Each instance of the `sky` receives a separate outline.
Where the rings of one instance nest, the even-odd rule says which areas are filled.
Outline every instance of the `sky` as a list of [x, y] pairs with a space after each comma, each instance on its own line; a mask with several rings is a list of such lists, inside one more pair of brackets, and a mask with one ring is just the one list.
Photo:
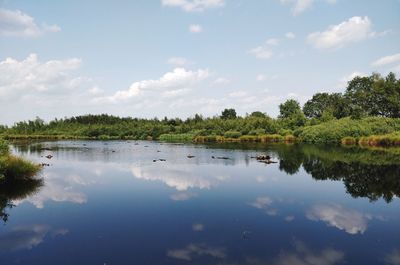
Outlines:
[[207, 116], [217, 115], [225, 108], [235, 108], [239, 116], [259, 110], [275, 118], [279, 112], [279, 104], [289, 99], [295, 99], [303, 104], [317, 92], [344, 92], [348, 80], [357, 75], [364, 76], [376, 71], [384, 75], [391, 71], [400, 76], [400, 0], [157, 0], [117, 1], [95, 0], [78, 1], [22, 0], [0, 0], [0, 124], [11, 125], [15, 122], [40, 117], [47, 120], [78, 115], [106, 113], [115, 115], [151, 118], [164, 116], [186, 118], [198, 113]]

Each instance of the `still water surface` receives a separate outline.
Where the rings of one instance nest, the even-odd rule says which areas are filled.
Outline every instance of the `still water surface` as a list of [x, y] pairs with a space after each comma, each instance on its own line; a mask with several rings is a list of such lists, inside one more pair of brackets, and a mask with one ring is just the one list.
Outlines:
[[[0, 226], [0, 264], [25, 264], [29, 265], [64, 264], [106, 265], [121, 264], [249, 264], [300, 265], [367, 264], [400, 264], [400, 157], [398, 152], [368, 151], [356, 148], [320, 147], [301, 145], [253, 145], [233, 144], [211, 145], [171, 144], [155, 142], [97, 141], [61, 141], [24, 144], [14, 144], [13, 152], [40, 163], [50, 163], [40, 174], [44, 181], [15, 187], [0, 187], [1, 210], [7, 216]], [[269, 154], [276, 163], [270, 164], [261, 163], [252, 158], [256, 154]], [[49, 154], [53, 155], [52, 160], [44, 157]]]

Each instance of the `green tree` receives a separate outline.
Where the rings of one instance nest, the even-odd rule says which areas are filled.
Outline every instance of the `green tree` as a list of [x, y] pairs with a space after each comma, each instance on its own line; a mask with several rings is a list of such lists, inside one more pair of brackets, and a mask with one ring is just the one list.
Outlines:
[[279, 105], [280, 113], [279, 118], [283, 119], [292, 117], [292, 116], [297, 114], [302, 113], [299, 102], [293, 99], [290, 99], [285, 102]]
[[266, 114], [260, 111], [255, 111], [251, 113], [250, 116], [251, 117], [262, 118], [266, 118], [267, 116]]
[[235, 109], [231, 108], [229, 109], [224, 109], [221, 114], [221, 118], [226, 120], [227, 119], [236, 119], [237, 117], [237, 115]]
[[348, 116], [350, 112], [348, 101], [339, 93], [331, 93], [333, 94], [325, 93], [318, 93], [313, 95], [312, 99], [308, 100], [303, 107], [303, 111], [306, 116], [310, 118], [321, 118], [324, 112], [330, 112], [335, 118], [339, 119]]

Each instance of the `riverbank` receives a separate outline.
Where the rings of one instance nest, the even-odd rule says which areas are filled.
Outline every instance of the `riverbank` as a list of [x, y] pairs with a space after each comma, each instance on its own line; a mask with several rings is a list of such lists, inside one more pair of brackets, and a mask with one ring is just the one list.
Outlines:
[[[313, 119], [308, 120], [303, 124], [292, 126], [283, 119], [274, 119], [267, 117], [256, 117], [250, 116], [231, 119], [209, 118], [196, 121], [189, 119], [185, 121], [177, 120], [143, 120], [127, 119], [116, 117], [104, 116], [84, 117], [38, 125], [24, 126], [20, 125], [5, 129], [0, 133], [0, 137], [9, 140], [62, 140], [66, 139], [79, 140], [150, 140], [196, 142], [196, 143], [209, 142], [299, 142], [325, 144], [335, 144], [352, 145], [357, 144], [365, 146], [379, 146], [383, 147], [400, 146], [400, 118], [370, 117], [355, 119], [349, 117], [324, 121]], [[85, 119], [97, 121], [91, 124]]]
[[0, 139], [0, 181], [14, 180], [19, 179], [29, 179], [33, 177], [40, 172], [41, 166], [33, 163], [23, 158], [12, 155], [9, 150], [8, 143]]

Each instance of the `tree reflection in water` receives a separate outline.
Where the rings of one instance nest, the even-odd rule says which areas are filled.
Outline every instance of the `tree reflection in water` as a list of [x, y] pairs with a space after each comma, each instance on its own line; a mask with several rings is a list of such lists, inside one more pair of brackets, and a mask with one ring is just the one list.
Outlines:
[[388, 203], [392, 201], [395, 196], [400, 196], [400, 158], [398, 149], [386, 150], [368, 150], [356, 147], [352, 148], [345, 148], [337, 146], [324, 147], [319, 146], [299, 145], [294, 145], [276, 149], [280, 162], [279, 168], [288, 174], [292, 174], [298, 171], [302, 165], [305, 171], [311, 175], [315, 180], [330, 180], [343, 181], [348, 193], [355, 198], [360, 197], [365, 197], [373, 201], [383, 198]]
[[11, 209], [14, 205], [11, 203], [14, 201], [23, 199], [39, 191], [39, 190], [43, 185], [43, 179], [37, 178], [19, 178], [15, 179], [5, 179], [0, 182], [0, 217], [5, 224], [8, 220], [9, 216], [7, 209]]

